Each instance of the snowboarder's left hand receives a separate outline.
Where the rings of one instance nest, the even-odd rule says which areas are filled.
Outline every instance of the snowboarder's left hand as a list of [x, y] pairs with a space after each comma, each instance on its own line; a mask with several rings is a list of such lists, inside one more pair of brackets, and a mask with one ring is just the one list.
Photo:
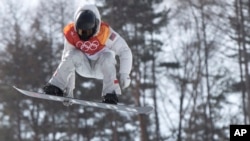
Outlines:
[[131, 80], [129, 74], [123, 73], [121, 73], [120, 76], [120, 85], [122, 89], [127, 88], [130, 84]]

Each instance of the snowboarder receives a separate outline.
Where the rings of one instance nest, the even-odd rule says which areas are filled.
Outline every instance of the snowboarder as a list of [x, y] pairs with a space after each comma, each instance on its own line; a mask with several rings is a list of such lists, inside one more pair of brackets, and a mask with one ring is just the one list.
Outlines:
[[[121, 89], [125, 88], [129, 86], [131, 81], [130, 79], [130, 75], [132, 64], [132, 53], [125, 40], [106, 23], [101, 20], [100, 13], [95, 5], [85, 5], [78, 8], [74, 16], [74, 22], [66, 25], [63, 31], [65, 39], [64, 44], [64, 49], [62, 55], [61, 61], [55, 72], [47, 84], [43, 88], [44, 93], [59, 96], [68, 96], [73, 97], [73, 91], [75, 87], [75, 71], [81, 76], [90, 78], [103, 79], [103, 84], [102, 95], [104, 103], [117, 104], [118, 100], [117, 95], [121, 95]], [[116, 75], [116, 60], [115, 58], [116, 54], [119, 58], [120, 65], [119, 72], [119, 82]]]

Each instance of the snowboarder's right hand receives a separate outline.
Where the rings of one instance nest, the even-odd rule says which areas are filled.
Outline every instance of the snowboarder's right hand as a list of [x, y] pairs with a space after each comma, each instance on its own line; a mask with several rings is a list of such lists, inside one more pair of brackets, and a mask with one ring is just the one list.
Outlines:
[[43, 90], [45, 94], [59, 96], [63, 96], [63, 91], [59, 88], [49, 83], [47, 84], [43, 87]]

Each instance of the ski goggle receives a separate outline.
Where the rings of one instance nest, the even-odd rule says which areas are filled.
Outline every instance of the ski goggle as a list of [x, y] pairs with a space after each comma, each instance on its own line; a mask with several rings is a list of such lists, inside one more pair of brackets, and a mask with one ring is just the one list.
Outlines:
[[94, 35], [94, 30], [92, 29], [85, 30], [79, 29], [78, 28], [77, 32], [80, 38], [80, 39], [84, 40], [88, 40], [90, 38]]

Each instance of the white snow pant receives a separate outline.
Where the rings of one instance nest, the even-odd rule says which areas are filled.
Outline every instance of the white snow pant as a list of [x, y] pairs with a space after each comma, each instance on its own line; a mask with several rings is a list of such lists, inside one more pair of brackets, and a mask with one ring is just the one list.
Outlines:
[[108, 93], [112, 93], [121, 94], [121, 90], [116, 76], [116, 66], [115, 68], [116, 61], [115, 56], [113, 51], [107, 50], [104, 51], [99, 54], [99, 58], [96, 60], [89, 60], [85, 54], [80, 51], [76, 49], [69, 51], [63, 58], [51, 79], [50, 78], [49, 83], [58, 87], [65, 91], [65, 92], [69, 97], [73, 97], [73, 91], [75, 87], [75, 72], [77, 72], [80, 76], [84, 77], [100, 79], [103, 79], [102, 97]]

